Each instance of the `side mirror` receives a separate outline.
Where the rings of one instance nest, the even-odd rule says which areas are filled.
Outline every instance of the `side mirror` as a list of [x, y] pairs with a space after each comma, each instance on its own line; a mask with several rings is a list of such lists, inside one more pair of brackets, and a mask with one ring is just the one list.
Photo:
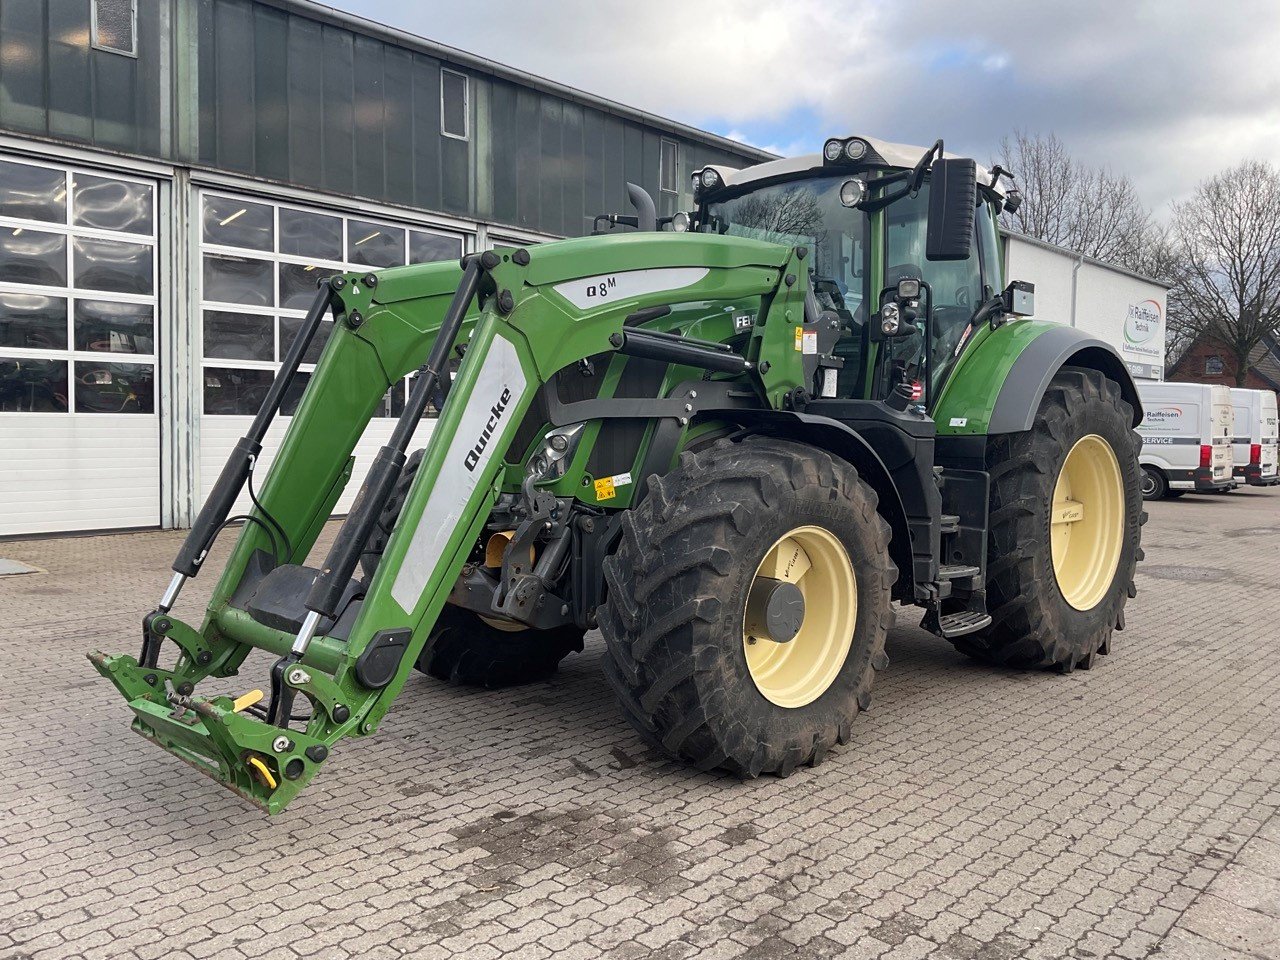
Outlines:
[[926, 243], [926, 259], [930, 261], [952, 261], [969, 259], [974, 231], [977, 197], [976, 163], [971, 159], [955, 159], [941, 158], [933, 162], [931, 170], [929, 210]]

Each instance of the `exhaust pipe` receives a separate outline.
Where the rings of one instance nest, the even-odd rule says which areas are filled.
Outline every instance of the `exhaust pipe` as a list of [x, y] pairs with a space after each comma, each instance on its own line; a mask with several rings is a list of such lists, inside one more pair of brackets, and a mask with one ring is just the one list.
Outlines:
[[629, 182], [625, 185], [629, 200], [636, 211], [637, 217], [637, 230], [644, 232], [657, 231], [657, 221], [656, 208], [653, 200], [646, 190], [636, 184]]

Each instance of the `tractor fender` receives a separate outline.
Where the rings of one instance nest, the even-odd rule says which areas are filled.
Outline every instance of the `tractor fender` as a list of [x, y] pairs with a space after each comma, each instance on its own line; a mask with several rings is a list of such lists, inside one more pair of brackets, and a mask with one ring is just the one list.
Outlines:
[[1066, 365], [1096, 370], [1119, 384], [1123, 398], [1133, 409], [1133, 426], [1139, 426], [1143, 416], [1140, 400], [1131, 375], [1124, 362], [1110, 344], [1087, 335], [1072, 327], [1055, 325], [1027, 343], [1009, 370], [998, 393], [988, 425], [988, 434], [1014, 433], [1031, 430], [1041, 400], [1053, 377]]
[[914, 580], [910, 534], [903, 502], [889, 470], [875, 450], [860, 434], [846, 425], [828, 417], [793, 411], [769, 410], [735, 411], [736, 419], [754, 428], [788, 440], [821, 448], [853, 465], [860, 476], [878, 495], [878, 510], [891, 527], [890, 553], [900, 572], [894, 594], [901, 592], [910, 597]]

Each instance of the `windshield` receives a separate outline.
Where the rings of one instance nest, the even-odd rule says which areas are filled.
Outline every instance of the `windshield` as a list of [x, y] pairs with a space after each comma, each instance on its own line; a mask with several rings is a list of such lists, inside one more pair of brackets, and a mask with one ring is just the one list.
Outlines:
[[768, 186], [739, 197], [710, 205], [708, 221], [715, 232], [794, 246], [807, 246], [812, 254], [810, 272], [821, 307], [847, 313], [860, 323], [863, 319], [862, 307], [867, 302], [869, 218], [863, 211], [844, 207], [839, 200], [840, 185], [850, 177], [841, 175]]
[[[863, 381], [867, 316], [880, 308], [870, 289], [870, 214], [841, 204], [838, 191], [849, 175], [838, 174], [766, 186], [733, 199], [708, 205], [705, 230], [812, 249], [811, 282], [820, 307], [838, 312], [846, 328], [834, 351], [845, 361], [838, 375], [838, 396], [884, 398], [899, 380], [924, 381], [927, 368], [929, 383], [922, 383], [924, 396], [930, 401], [953, 364], [975, 310], [987, 296], [979, 248], [984, 245], [981, 226], [992, 219], [980, 208], [976, 220], [978, 231], [968, 259], [957, 261], [928, 261], [925, 255], [930, 191], [927, 179], [918, 192], [897, 199], [884, 209], [884, 287], [892, 287], [903, 277], [918, 277], [928, 283], [925, 306], [929, 313], [927, 346], [923, 331], [886, 342], [878, 364], [882, 371], [869, 391]], [[986, 253], [996, 269], [994, 252]]]

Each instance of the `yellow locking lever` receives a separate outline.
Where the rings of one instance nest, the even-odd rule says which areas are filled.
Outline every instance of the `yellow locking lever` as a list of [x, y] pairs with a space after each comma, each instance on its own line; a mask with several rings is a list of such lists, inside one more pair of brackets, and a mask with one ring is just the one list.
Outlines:
[[233, 712], [240, 712], [262, 700], [264, 695], [262, 689], [254, 689], [233, 700]]

